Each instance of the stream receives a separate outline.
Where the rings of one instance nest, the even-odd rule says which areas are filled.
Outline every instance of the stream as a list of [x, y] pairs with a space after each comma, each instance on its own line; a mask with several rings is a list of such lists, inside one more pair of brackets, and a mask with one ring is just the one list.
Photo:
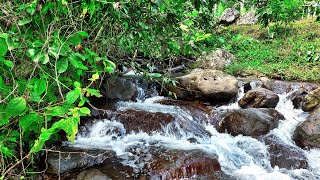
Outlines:
[[[139, 173], [143, 171], [146, 166], [150, 166], [150, 163], [154, 157], [152, 149], [167, 149], [189, 151], [200, 151], [205, 153], [206, 155], [216, 157], [221, 167], [222, 172], [226, 175], [224, 179], [235, 179], [250, 180], [257, 179], [261, 180], [294, 179], [308, 180], [313, 179], [320, 179], [320, 149], [303, 150], [304, 155], [307, 157], [308, 169], [292, 169], [280, 168], [277, 166], [272, 167], [270, 163], [270, 155], [268, 151], [268, 146], [264, 143], [252, 137], [239, 135], [235, 136], [225, 133], [219, 133], [206, 114], [203, 114], [195, 118], [189, 110], [173, 105], [167, 105], [158, 102], [168, 99], [157, 95], [147, 98], [144, 97], [144, 91], [140, 88], [139, 95], [140, 99], [136, 102], [117, 102], [116, 107], [117, 111], [121, 111], [136, 110], [146, 112], [168, 114], [174, 117], [175, 121], [170, 122], [151, 132], [135, 131], [130, 131], [126, 129], [124, 124], [119, 121], [114, 117], [94, 121], [84, 133], [79, 133], [74, 144], [67, 143], [68, 146], [83, 149], [89, 149], [110, 150], [115, 152], [116, 156], [120, 158], [123, 165], [131, 167], [135, 173]], [[278, 94], [280, 99], [275, 109], [284, 116], [286, 120], [281, 120], [278, 127], [270, 131], [269, 135], [277, 136], [283, 144], [291, 146], [297, 147], [292, 139], [292, 134], [298, 124], [304, 121], [308, 114], [300, 109], [294, 109], [292, 102], [286, 98], [290, 93], [285, 94]], [[203, 178], [197, 173], [191, 176], [187, 177], [187, 168], [178, 176], [172, 176], [172, 173], [161, 173], [161, 176], [157, 175], [149, 174], [147, 179], [213, 179], [209, 177]], [[236, 101], [228, 105], [212, 107], [210, 107], [212, 111], [222, 111], [228, 109], [240, 109], [237, 102], [244, 94], [243, 87], [241, 87]]]

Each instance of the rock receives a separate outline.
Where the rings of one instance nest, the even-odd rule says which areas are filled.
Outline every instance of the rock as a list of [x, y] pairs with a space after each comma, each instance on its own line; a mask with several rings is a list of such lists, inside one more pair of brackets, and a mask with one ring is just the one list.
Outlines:
[[293, 104], [296, 109], [302, 108], [302, 101], [307, 94], [309, 94], [304, 90], [306, 89], [299, 88], [299, 89], [289, 94], [287, 98], [292, 101]]
[[277, 94], [269, 90], [261, 88], [257, 88], [249, 91], [245, 94], [243, 98], [242, 97], [238, 103], [241, 108], [275, 108], [279, 100], [279, 98]]
[[294, 132], [293, 139], [296, 143], [299, 146], [305, 148], [303, 147], [314, 148], [320, 148], [320, 109], [318, 109], [307, 117], [305, 121], [296, 128]]
[[227, 175], [222, 172], [220, 164], [216, 156], [214, 155], [208, 154], [201, 150], [187, 150], [169, 149], [162, 146], [156, 146], [152, 147], [131, 147], [130, 151], [134, 154], [138, 154], [139, 158], [137, 158], [136, 163], [140, 165], [143, 164], [143, 167], [141, 172], [140, 179], [159, 179], [163, 180], [178, 179], [193, 179], [196, 175], [197, 179], [230, 179]]
[[169, 105], [176, 106], [184, 110], [184, 111], [188, 111], [193, 118], [194, 119], [198, 122], [208, 122], [208, 119], [213, 116], [213, 113], [211, 109], [206, 105], [200, 102], [194, 101], [185, 101], [169, 99], [164, 99], [156, 102], [165, 105]]
[[218, 49], [203, 57], [201, 57], [197, 60], [200, 64], [200, 67], [204, 69], [212, 69], [221, 70], [227, 65], [231, 63], [235, 59], [234, 55], [229, 52], [229, 51], [222, 49]]
[[311, 111], [318, 108], [320, 105], [320, 88], [317, 89], [312, 91], [307, 94], [302, 100], [302, 109], [305, 111]]
[[251, 25], [258, 24], [258, 16], [256, 16], [255, 11], [250, 11], [246, 13], [245, 13], [239, 17], [236, 21], [236, 25]]
[[238, 82], [236, 78], [230, 75], [224, 74], [223, 72], [216, 70], [211, 70], [207, 69], [205, 70], [199, 69], [195, 69], [191, 73], [177, 78], [179, 82], [179, 86], [171, 90], [176, 94], [178, 98], [188, 100], [193, 100], [198, 99], [211, 102], [212, 103], [227, 102], [236, 97], [238, 93]]
[[99, 170], [97, 169], [91, 169], [89, 170], [85, 170], [80, 173], [76, 178], [76, 180], [111, 180], [110, 178]]
[[257, 137], [258, 136], [267, 134], [271, 130], [278, 127], [279, 120], [284, 119], [283, 115], [274, 109], [270, 108], [262, 108], [258, 109], [252, 108], [247, 109], [237, 109], [228, 111], [222, 116], [224, 116], [219, 123], [217, 131], [222, 133], [226, 131], [232, 135], [236, 136], [240, 134], [247, 136]]
[[105, 90], [105, 95], [107, 99], [114, 100], [118, 100], [125, 101], [132, 100], [132, 101], [136, 100], [137, 94], [137, 89], [134, 83], [130, 81], [123, 78], [117, 77], [113, 78], [111, 78], [106, 80], [103, 84], [103, 86]]
[[128, 109], [130, 110], [120, 111], [116, 113], [115, 119], [122, 123], [127, 132], [135, 132], [144, 131], [142, 132], [150, 133], [154, 131], [160, 131], [162, 127], [174, 121], [175, 119], [171, 114], [167, 114], [159, 112], [154, 113], [140, 110], [136, 110]]
[[299, 89], [303, 89], [307, 92], [314, 90], [320, 86], [318, 84], [303, 82], [294, 82], [280, 81], [276, 81], [268, 80], [266, 81], [262, 81], [261, 87], [268, 89], [278, 94], [288, 93], [295, 90]]
[[[74, 149], [64, 149], [59, 151], [61, 152], [48, 152], [47, 162], [48, 168], [45, 173], [47, 173], [55, 175], [63, 174], [67, 172], [70, 172], [85, 168], [102, 163], [106, 158], [105, 154], [103, 154], [108, 152], [102, 151], [88, 151], [84, 152], [83, 150], [79, 150], [78, 152]], [[112, 155], [111, 151], [109, 154]]]
[[188, 113], [184, 116], [175, 114], [156, 112], [150, 112], [146, 111], [129, 109], [130, 110], [121, 111], [114, 113], [116, 114], [115, 119], [123, 124], [127, 132], [138, 132], [140, 131], [148, 133], [157, 132], [162, 132], [164, 131], [163, 127], [170, 126], [171, 131], [173, 131], [177, 136], [182, 135], [178, 133], [180, 133], [180, 128], [187, 132], [191, 132], [196, 135], [200, 137], [209, 137], [212, 135], [205, 129], [206, 128], [192, 119], [188, 119], [191, 117]]
[[237, 18], [241, 17], [240, 16], [240, 12], [234, 8], [227, 8], [222, 14], [219, 20], [219, 23], [222, 24], [229, 25], [235, 22]]
[[[116, 153], [112, 151], [98, 150], [86, 150], [74, 148], [69, 148], [65, 149], [60, 149], [61, 153], [57, 152], [48, 152], [48, 157], [46, 162], [48, 165], [48, 169], [46, 170], [47, 176], [52, 177], [52, 179], [58, 179], [57, 176], [61, 177], [61, 180], [68, 180], [73, 179], [76, 177], [80, 179], [85, 179], [90, 176], [95, 177], [94, 179], [105, 177], [107, 179], [136, 179], [135, 174], [132, 167], [123, 164], [121, 158], [116, 156]], [[84, 168], [88, 168], [84, 172], [80, 170], [86, 169]], [[59, 169], [59, 159], [60, 161], [60, 172]], [[91, 167], [94, 166], [94, 169]]]
[[278, 166], [279, 168], [294, 169], [307, 169], [308, 167], [308, 162], [307, 158], [304, 154], [303, 150], [295, 146], [285, 144], [277, 137], [273, 135], [267, 135], [261, 139], [267, 146], [268, 144], [268, 149], [270, 156], [270, 162], [272, 167]]

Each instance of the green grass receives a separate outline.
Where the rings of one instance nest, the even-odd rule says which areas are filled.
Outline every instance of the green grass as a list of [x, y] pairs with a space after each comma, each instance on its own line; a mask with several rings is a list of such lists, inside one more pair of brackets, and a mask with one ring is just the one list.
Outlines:
[[221, 31], [221, 36], [225, 38], [225, 48], [228, 49], [236, 55], [236, 61], [225, 69], [226, 72], [234, 75], [246, 77], [260, 77], [264, 76], [275, 79], [301, 81], [320, 82], [320, 23], [309, 20], [299, 20], [290, 25], [275, 27], [275, 25], [271, 25], [269, 35], [267, 28], [262, 28], [258, 25], [250, 26], [230, 26]]

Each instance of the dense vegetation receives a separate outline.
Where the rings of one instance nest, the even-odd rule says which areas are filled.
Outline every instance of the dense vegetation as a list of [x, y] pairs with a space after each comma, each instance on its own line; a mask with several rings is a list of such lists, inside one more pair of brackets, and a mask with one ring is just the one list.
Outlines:
[[[50, 146], [59, 139], [58, 132], [64, 132], [69, 141], [73, 141], [78, 130], [78, 125], [81, 117], [90, 115], [90, 96], [102, 97], [99, 89], [102, 81], [117, 72], [117, 67], [125, 66], [144, 73], [148, 78], [155, 68], [167, 68], [183, 62], [187, 64], [205, 51], [210, 51], [218, 47], [223, 47], [235, 53], [239, 58], [237, 63], [228, 67], [227, 72], [236, 74], [242, 69], [256, 68], [265, 62], [274, 63], [284, 67], [284, 62], [291, 62], [303, 55], [312, 58], [298, 59], [299, 63], [310, 62], [318, 62], [318, 50], [312, 41], [313, 49], [302, 49], [297, 45], [300, 41], [291, 40], [296, 43], [293, 55], [285, 56], [281, 59], [277, 53], [272, 54], [266, 47], [269, 42], [275, 42], [288, 41], [281, 37], [281, 32], [275, 39], [265, 38], [262, 44], [249, 36], [238, 36], [238, 30], [229, 30], [221, 33], [217, 24], [219, 17], [225, 8], [239, 5], [238, 1], [215, 1], [211, 0], [193, 1], [180, 0], [176, 1], [165, 0], [161, 1], [151, 1], [141, 0], [133, 2], [117, 2], [85, 0], [75, 1], [59, 0], [53, 1], [31, 0], [20, 0], [14, 1], [0, 2], [0, 145], [0, 161], [2, 178], [9, 174], [27, 175], [34, 170], [37, 157], [46, 146]], [[290, 22], [301, 17], [300, 0], [290, 1], [286, 0], [262, 1], [247, 1], [246, 10], [257, 4], [261, 5], [257, 12], [263, 25], [267, 26], [266, 37], [283, 27], [290, 29]], [[288, 77], [292, 79], [315, 80], [315, 77]], [[171, 74], [163, 74], [161, 79], [167, 81]], [[249, 53], [258, 53], [257, 58], [249, 59], [256, 56]], [[262, 72], [271, 76], [274, 72]], [[215, 2], [218, 10], [213, 11]], [[277, 22], [269, 27], [269, 22]], [[289, 29], [284, 35], [291, 34]], [[251, 64], [257, 64], [257, 66], [247, 66]], [[302, 54], [307, 50], [307, 54]]]
[[275, 79], [299, 81], [320, 82], [320, 48], [316, 45], [320, 43], [320, 23], [310, 19], [308, 20], [300, 20], [288, 26], [281, 25], [275, 28], [276, 24], [272, 24], [270, 28], [271, 32], [269, 34], [267, 28], [262, 28], [256, 25], [248, 27], [242, 26], [235, 26], [222, 31], [226, 34], [239, 34], [236, 36], [225, 35], [227, 43], [226, 48], [231, 50], [237, 57], [236, 62], [235, 62], [226, 68], [226, 72], [239, 76], [263, 77], [263, 76]]

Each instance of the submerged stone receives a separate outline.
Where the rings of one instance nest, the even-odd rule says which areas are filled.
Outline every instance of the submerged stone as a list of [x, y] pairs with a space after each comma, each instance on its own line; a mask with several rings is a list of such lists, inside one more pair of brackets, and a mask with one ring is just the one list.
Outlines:
[[307, 169], [308, 167], [308, 162], [307, 158], [304, 154], [303, 150], [298, 147], [290, 145], [288, 145], [283, 142], [277, 137], [273, 135], [268, 135], [260, 139], [268, 146], [268, 150], [270, 155], [270, 162], [272, 167], [278, 166], [279, 168], [294, 169]]

